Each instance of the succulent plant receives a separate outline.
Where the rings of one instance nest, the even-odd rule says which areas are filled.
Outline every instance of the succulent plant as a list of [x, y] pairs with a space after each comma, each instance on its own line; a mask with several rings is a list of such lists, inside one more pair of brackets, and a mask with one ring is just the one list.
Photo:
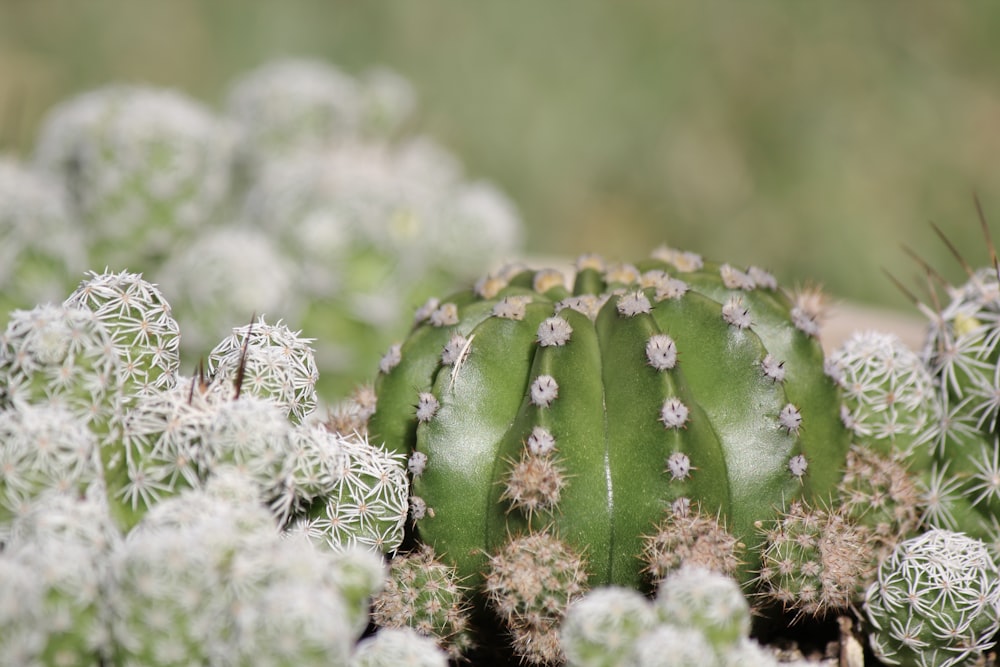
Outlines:
[[179, 237], [215, 220], [229, 194], [233, 139], [232, 130], [208, 109], [177, 91], [139, 86], [114, 85], [84, 93], [55, 107], [44, 120], [33, 158], [39, 169], [54, 176], [70, 192], [75, 212], [83, 226], [92, 257], [116, 267], [160, 261]]
[[269, 324], [262, 316], [249, 325], [234, 328], [232, 334], [216, 345], [207, 357], [207, 373], [214, 379], [227, 378], [242, 393], [268, 399], [287, 409], [287, 417], [294, 423], [301, 423], [315, 410], [317, 402], [316, 385], [319, 374], [316, 365], [313, 340], [301, 337], [299, 332], [291, 330], [279, 320], [276, 324]]
[[[929, 341], [922, 355], [908, 348], [896, 335], [877, 332], [859, 332], [851, 336], [829, 359], [828, 370], [843, 389], [843, 418], [863, 450], [896, 460], [919, 485], [922, 496], [919, 501], [894, 501], [890, 504], [901, 511], [907, 506], [919, 508], [921, 521], [930, 527], [962, 531], [1000, 546], [1000, 529], [995, 518], [1000, 510], [1000, 446], [990, 427], [979, 420], [978, 409], [971, 409], [974, 392], [963, 383], [947, 386], [964, 373], [942, 366], [932, 353], [954, 334], [946, 323], [952, 316], [946, 308], [929, 329]], [[955, 363], [970, 364], [985, 374], [981, 361], [962, 360]], [[974, 282], [982, 286], [986, 274], [979, 272]], [[978, 336], [986, 336], [981, 326]], [[891, 473], [899, 481], [900, 473]], [[964, 291], [978, 291], [968, 286]]]
[[0, 252], [0, 324], [4, 323], [8, 312], [16, 308], [29, 308], [39, 303], [58, 302], [79, 278], [87, 264], [87, 248], [83, 232], [73, 220], [67, 191], [55, 180], [31, 168], [10, 156], [0, 154], [0, 238], [4, 239]]
[[101, 483], [98, 440], [79, 416], [75, 415], [59, 403], [34, 403], [18, 402], [0, 411], [0, 551], [6, 541], [13, 521], [31, 511], [33, 505], [52, 493], [75, 496], [84, 494], [90, 488]]
[[50, 494], [42, 497], [13, 522], [11, 539], [0, 551], [0, 587], [5, 592], [0, 598], [0, 663], [12, 665], [40, 665], [45, 664], [90, 667], [109, 654], [110, 642], [105, 594], [108, 557], [121, 541], [107, 513], [100, 495], [92, 494], [81, 498], [68, 494]]
[[350, 660], [349, 667], [394, 667], [404, 665], [408, 667], [448, 667], [448, 656], [430, 639], [407, 627], [397, 628], [385, 629], [360, 642]]
[[124, 271], [118, 273], [107, 271], [102, 273], [90, 272], [64, 302], [64, 306], [85, 308], [93, 311], [110, 334], [114, 348], [120, 359], [121, 375], [119, 380], [126, 402], [159, 389], [172, 387], [179, 371], [180, 361], [179, 353], [180, 331], [169, 304], [157, 286], [143, 279], [141, 275]]
[[577, 667], [614, 667], [622, 663], [623, 655], [627, 655], [637, 639], [657, 626], [660, 620], [652, 602], [639, 592], [621, 587], [603, 586], [589, 592], [571, 605], [561, 626], [560, 639], [568, 664]]
[[398, 554], [391, 560], [385, 587], [373, 601], [372, 620], [378, 626], [384, 628], [411, 628], [423, 636], [431, 638], [457, 660], [471, 648], [473, 642], [469, 625], [469, 604], [466, 590], [458, 583], [454, 567], [441, 561], [429, 546], [423, 545], [412, 553]]
[[629, 667], [679, 667], [778, 666], [778, 660], [750, 638], [750, 607], [739, 584], [733, 579], [718, 572], [698, 567], [685, 566], [671, 573], [661, 582], [655, 600], [651, 601], [634, 590], [613, 586], [594, 589], [571, 605], [561, 628], [561, 641], [570, 667], [595, 667], [625, 665]]
[[414, 109], [417, 100], [412, 86], [403, 76], [384, 68], [376, 68], [357, 77], [351, 76], [329, 62], [305, 58], [283, 58], [266, 63], [242, 75], [232, 82], [227, 97], [226, 112], [241, 131], [241, 157], [250, 171], [273, 161], [304, 151], [313, 151], [362, 137], [376, 139], [389, 136], [400, 127]]
[[223, 667], [258, 665], [346, 665], [367, 625], [370, 600], [380, 590], [386, 574], [381, 557], [365, 549], [317, 550], [300, 536], [281, 533], [263, 503], [258, 483], [235, 468], [220, 467], [202, 488], [184, 490], [152, 507], [128, 534], [123, 536], [110, 516], [104, 493], [92, 485], [84, 495], [60, 493], [44, 495], [13, 521], [8, 542], [0, 551], [0, 581], [6, 594], [0, 597], [0, 660], [3, 664], [114, 665], [209, 665]]
[[466, 181], [453, 157], [427, 139], [417, 139], [395, 144], [354, 141], [266, 165], [252, 184], [245, 201], [245, 222], [265, 232], [285, 255], [296, 258], [297, 290], [304, 302], [302, 315], [288, 312], [294, 305], [282, 303], [280, 314], [308, 331], [324, 332], [316, 354], [327, 385], [322, 392], [339, 397], [355, 382], [368, 378], [368, 370], [390, 341], [404, 334], [409, 322], [399, 314], [459, 280], [466, 280], [520, 246], [522, 234], [520, 218], [510, 201], [491, 185]]
[[665, 518], [698, 512], [736, 538], [728, 544], [747, 548], [727, 561], [741, 581], [748, 582], [759, 565], [761, 537], [755, 522], [775, 517], [796, 498], [827, 498], [841, 478], [850, 436], [839, 420], [837, 387], [824, 373], [811, 295], [787, 296], [766, 272], [703, 263], [699, 257], [667, 250], [641, 264], [606, 267], [592, 256], [581, 259], [572, 291], [558, 271], [510, 271], [486, 277], [474, 289], [421, 307], [409, 338], [385, 354], [375, 388], [378, 403], [368, 426], [370, 437], [410, 456], [415, 527], [420, 539], [451, 560], [473, 588], [491, 582], [491, 571], [510, 543], [550, 535], [571, 564], [585, 554], [585, 576], [580, 588], [568, 581], [555, 599], [566, 602], [587, 583], [644, 586], [642, 556], [655, 525]]
[[877, 580], [867, 590], [864, 606], [871, 627], [870, 644], [878, 658], [887, 664], [938, 667], [969, 664], [994, 645], [994, 636], [1000, 627], [1000, 583], [997, 566], [983, 543], [962, 533], [934, 529], [902, 543], [880, 564]]
[[19, 401], [29, 403], [55, 401], [61, 403], [90, 427], [102, 442], [108, 437], [120, 412], [122, 393], [120, 382], [122, 375], [120, 358], [115, 349], [112, 336], [96, 314], [88, 309], [44, 304], [28, 310], [16, 310], [12, 312], [6, 329], [0, 337], [0, 408], [7, 408]]

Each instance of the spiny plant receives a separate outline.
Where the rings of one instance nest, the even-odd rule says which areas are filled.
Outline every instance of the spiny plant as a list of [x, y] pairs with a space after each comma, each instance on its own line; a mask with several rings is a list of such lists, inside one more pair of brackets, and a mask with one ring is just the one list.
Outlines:
[[218, 215], [229, 194], [234, 135], [231, 128], [207, 108], [177, 91], [130, 85], [113, 85], [79, 94], [51, 110], [43, 122], [33, 160], [39, 170], [52, 176], [69, 191], [75, 215], [84, 230], [93, 257], [116, 267], [160, 261], [180, 236], [189, 234]]
[[569, 667], [611, 667], [622, 665], [633, 667], [677, 667], [778, 666], [778, 660], [749, 637], [751, 621], [750, 608], [739, 583], [718, 572], [698, 567], [685, 566], [669, 574], [661, 583], [653, 601], [633, 590], [615, 586], [600, 587], [588, 593], [570, 606], [559, 632]]
[[[516, 627], [523, 622], [507, 613], [513, 608], [526, 618], [550, 618], [585, 586], [611, 583], [639, 588], [649, 585], [641, 558], [663, 517], [703, 516], [709, 526], [732, 534], [731, 572], [747, 583], [760, 566], [758, 521], [775, 518], [795, 499], [828, 498], [839, 480], [850, 440], [839, 418], [838, 388], [824, 372], [822, 351], [817, 341], [817, 296], [811, 292], [790, 296], [765, 271], [705, 263], [696, 255], [665, 249], [640, 264], [606, 266], [596, 257], [580, 258], [572, 290], [560, 272], [509, 269], [482, 279], [474, 289], [425, 304], [408, 339], [385, 354], [375, 388], [378, 403], [368, 426], [370, 437], [410, 456], [416, 535], [453, 563], [470, 586], [515, 591], [524, 575], [542, 579], [550, 567], [559, 587], [538, 601], [546, 610], [491, 593], [492, 605]], [[506, 568], [510, 546], [524, 540], [546, 540], [537, 569]], [[548, 658], [529, 644], [526, 658], [545, 662]], [[693, 543], [699, 535], [680, 535]]]
[[[222, 667], [261, 665], [348, 665], [367, 626], [369, 601], [380, 590], [386, 573], [381, 557], [365, 549], [314, 549], [299, 536], [281, 533], [262, 502], [257, 483], [234, 468], [219, 469], [203, 488], [186, 490], [154, 506], [126, 536], [120, 533], [111, 518], [103, 493], [74, 497], [63, 493], [48, 496], [15, 521], [9, 542], [0, 553], [0, 581], [6, 594], [0, 600], [0, 660], [3, 664], [114, 665], [140, 664], [154, 666], [201, 664]], [[435, 655], [441, 664], [447, 658], [432, 645], [423, 647], [422, 656]]]
[[416, 95], [410, 82], [391, 70], [376, 68], [354, 78], [332, 64], [318, 59], [284, 58], [266, 63], [240, 76], [230, 84], [225, 107], [227, 116], [234, 120], [240, 130], [241, 140], [238, 152], [247, 169], [259, 168], [274, 159], [321, 146], [327, 147], [363, 136], [374, 138], [391, 136], [408, 118], [416, 105]]
[[867, 590], [864, 606], [867, 619], [871, 626], [870, 645], [879, 659], [889, 665], [918, 665], [922, 667], [948, 667], [971, 664], [994, 645], [994, 637], [1000, 627], [1000, 582], [997, 567], [984, 543], [964, 534], [933, 528], [919, 536], [903, 542], [880, 564], [877, 580]]
[[173, 316], [171, 307], [157, 286], [142, 278], [141, 274], [124, 271], [115, 273], [107, 270], [101, 273], [90, 272], [64, 302], [64, 306], [85, 308], [94, 312], [111, 336], [122, 373], [119, 379], [126, 402], [159, 389], [173, 386], [180, 367], [179, 347], [180, 339], [179, 325]]
[[57, 181], [33, 170], [12, 156], [0, 154], [0, 238], [4, 239], [0, 251], [0, 325], [8, 312], [16, 308], [29, 308], [38, 303], [55, 302], [62, 299], [68, 287], [87, 266], [87, 250], [83, 230], [73, 222], [68, 193]]
[[926, 509], [926, 522], [933, 527], [961, 531], [982, 539], [997, 549], [1000, 544], [1000, 530], [996, 518], [1000, 512], [1000, 432], [997, 419], [1000, 414], [1000, 353], [997, 343], [1000, 338], [1000, 267], [985, 218], [977, 200], [977, 209], [993, 267], [976, 269], [962, 257], [940, 229], [933, 227], [966, 272], [966, 282], [956, 285], [949, 284], [939, 273], [909, 250], [927, 274], [927, 296], [923, 301], [912, 292], [899, 285], [928, 319], [927, 338], [920, 355], [936, 386], [936, 400], [928, 401], [939, 416], [936, 426], [928, 430], [933, 436], [929, 465], [924, 474]]
[[432, 638], [455, 659], [460, 659], [473, 645], [469, 617], [470, 611], [465, 589], [459, 583], [454, 566], [442, 562], [426, 544], [407, 554], [398, 554], [391, 560], [385, 588], [372, 602], [372, 621], [381, 628], [411, 628], [423, 636]]

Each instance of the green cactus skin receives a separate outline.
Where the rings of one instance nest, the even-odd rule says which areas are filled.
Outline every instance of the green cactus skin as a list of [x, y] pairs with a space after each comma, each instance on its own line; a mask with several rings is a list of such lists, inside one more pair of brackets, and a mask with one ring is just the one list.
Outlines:
[[706, 514], [723, 516], [728, 529], [751, 548], [741, 570], [746, 581], [757, 565], [754, 523], [797, 497], [821, 497], [834, 489], [850, 440], [837, 414], [838, 392], [825, 373], [808, 297], [794, 301], [774, 287], [773, 278], [755, 269], [744, 273], [725, 265], [705, 265], [694, 255], [666, 252], [639, 265], [604, 268], [593, 258], [582, 259], [572, 292], [558, 273], [508, 271], [482, 280], [478, 288], [423, 307], [408, 340], [385, 355], [376, 384], [377, 406], [368, 428], [372, 438], [425, 461], [412, 487], [425, 511], [415, 521], [421, 538], [452, 559], [473, 585], [481, 581], [488, 554], [497, 552], [511, 535], [551, 527], [569, 544], [586, 551], [591, 582], [641, 586], [643, 539], [672, 502], [685, 498], [697, 501]]
[[864, 607], [871, 630], [869, 637], [871, 646], [878, 658], [888, 665], [918, 665], [922, 667], [948, 667], [971, 664], [994, 645], [994, 637], [1000, 625], [1000, 580], [997, 567], [983, 543], [962, 533], [934, 529], [901, 543], [879, 567], [878, 578], [867, 590]]

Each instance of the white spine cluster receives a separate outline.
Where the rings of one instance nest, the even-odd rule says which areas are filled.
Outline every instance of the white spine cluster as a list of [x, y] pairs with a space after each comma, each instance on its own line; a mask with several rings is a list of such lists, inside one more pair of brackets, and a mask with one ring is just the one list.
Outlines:
[[943, 667], [966, 664], [992, 647], [995, 634], [1000, 626], [1000, 580], [997, 566], [983, 543], [960, 533], [934, 529], [900, 544], [879, 567], [877, 580], [866, 591], [865, 602], [867, 617], [874, 630], [870, 637], [871, 646], [878, 657], [889, 664], [915, 664]]

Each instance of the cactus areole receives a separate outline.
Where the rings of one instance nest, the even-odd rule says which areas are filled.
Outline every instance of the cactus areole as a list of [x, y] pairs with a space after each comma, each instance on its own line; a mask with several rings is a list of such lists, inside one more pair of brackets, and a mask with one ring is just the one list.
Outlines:
[[747, 548], [739, 574], [747, 582], [759, 564], [760, 533], [754, 523], [769, 520], [796, 498], [825, 499], [840, 477], [850, 439], [839, 419], [837, 387], [824, 373], [812, 293], [791, 298], [765, 271], [707, 264], [694, 254], [662, 249], [642, 264], [607, 266], [596, 256], [579, 259], [572, 290], [561, 272], [506, 269], [481, 280], [475, 288], [421, 307], [409, 338], [385, 354], [376, 384], [377, 406], [368, 426], [371, 438], [410, 456], [414, 519], [420, 539], [453, 561], [472, 584], [480, 583], [489, 558], [515, 535], [547, 530], [575, 548], [587, 562], [590, 583], [643, 587], [642, 547], [666, 512], [699, 511], [717, 517]]

